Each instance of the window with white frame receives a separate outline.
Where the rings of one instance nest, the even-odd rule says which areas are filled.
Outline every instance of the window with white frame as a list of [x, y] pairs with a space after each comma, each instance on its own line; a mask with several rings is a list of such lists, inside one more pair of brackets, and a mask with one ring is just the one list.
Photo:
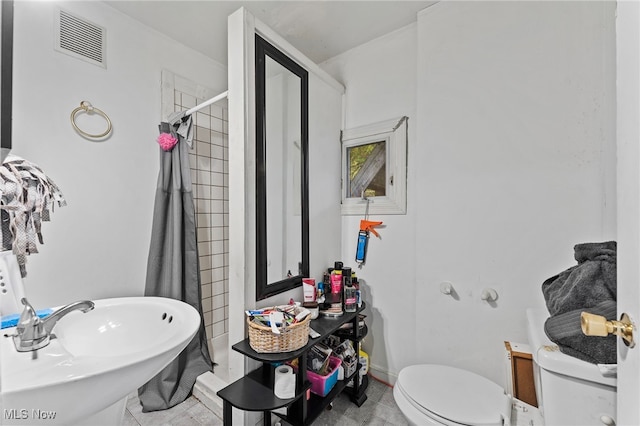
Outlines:
[[342, 133], [342, 215], [387, 214], [406, 214], [406, 172], [407, 150], [407, 125], [408, 117], [404, 116], [400, 118], [345, 130]]

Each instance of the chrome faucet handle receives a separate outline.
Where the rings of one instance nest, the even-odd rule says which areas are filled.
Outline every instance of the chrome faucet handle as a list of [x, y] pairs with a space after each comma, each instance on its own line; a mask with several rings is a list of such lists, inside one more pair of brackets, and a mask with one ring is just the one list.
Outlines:
[[23, 311], [20, 316], [19, 321], [17, 325], [17, 330], [18, 334], [23, 334], [35, 326], [40, 323], [40, 319], [37, 315], [35, 310], [25, 297], [21, 298], [21, 302], [25, 307]]
[[34, 350], [46, 346], [49, 342], [49, 335], [46, 331], [43, 323], [36, 313], [35, 309], [31, 305], [26, 298], [22, 298], [21, 302], [25, 307], [20, 317], [16, 329], [16, 333], [13, 337], [16, 348], [19, 352]]

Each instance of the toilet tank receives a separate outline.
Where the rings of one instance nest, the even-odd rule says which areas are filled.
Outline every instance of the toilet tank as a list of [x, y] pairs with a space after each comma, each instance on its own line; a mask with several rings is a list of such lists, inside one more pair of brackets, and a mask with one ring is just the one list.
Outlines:
[[616, 400], [617, 378], [605, 369], [560, 352], [557, 345], [549, 340], [544, 331], [544, 323], [550, 314], [544, 309], [527, 309], [527, 323], [529, 343], [531, 347], [534, 363], [534, 379], [540, 412], [547, 426], [562, 425], [593, 425], [614, 424], [616, 412]]

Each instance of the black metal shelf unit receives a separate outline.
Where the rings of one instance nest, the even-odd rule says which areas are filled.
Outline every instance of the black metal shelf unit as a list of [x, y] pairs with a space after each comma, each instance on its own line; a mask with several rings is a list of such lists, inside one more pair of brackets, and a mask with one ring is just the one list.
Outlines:
[[[231, 425], [233, 407], [247, 411], [260, 411], [264, 413], [264, 425], [270, 425], [271, 411], [286, 407], [287, 414], [275, 413], [292, 425], [310, 425], [333, 400], [337, 396], [343, 391], [347, 391], [351, 399], [357, 406], [361, 406], [367, 399], [365, 391], [368, 386], [368, 377], [364, 376], [361, 384], [358, 376], [361, 366], [359, 362], [355, 371], [351, 376], [337, 382], [333, 389], [324, 397], [313, 395], [307, 400], [306, 395], [312, 384], [307, 380], [306, 361], [307, 351], [316, 343], [333, 334], [352, 341], [358, 354], [360, 342], [368, 331], [366, 327], [358, 327], [359, 315], [365, 307], [364, 302], [356, 312], [348, 313], [336, 318], [320, 317], [311, 321], [310, 326], [321, 335], [317, 339], [312, 339], [303, 347], [295, 351], [279, 353], [259, 353], [251, 348], [248, 338], [235, 344], [232, 348], [247, 357], [262, 362], [262, 366], [221, 390], [217, 393], [223, 401], [223, 425]], [[294, 397], [289, 399], [278, 399], [273, 392], [274, 375], [275, 369], [274, 365], [297, 358], [300, 367], [296, 377], [296, 392]], [[348, 333], [340, 327], [351, 321], [351, 329]], [[353, 387], [346, 386], [353, 378]]]

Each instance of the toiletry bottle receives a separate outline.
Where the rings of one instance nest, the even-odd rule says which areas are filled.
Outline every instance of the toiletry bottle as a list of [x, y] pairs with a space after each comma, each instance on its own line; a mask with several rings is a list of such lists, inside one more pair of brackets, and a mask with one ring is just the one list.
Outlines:
[[343, 278], [341, 270], [334, 270], [331, 275], [330, 296], [327, 301], [332, 304], [337, 306], [342, 310], [343, 287], [342, 284]]
[[343, 296], [344, 304], [344, 310], [347, 312], [355, 312], [357, 309], [357, 303], [356, 288], [352, 284], [352, 273], [351, 268], [346, 267], [341, 271], [343, 271], [344, 281], [344, 298]]
[[350, 285], [344, 287], [344, 310], [347, 312], [355, 312], [357, 309], [357, 299], [355, 287]]
[[356, 293], [356, 300], [357, 306], [359, 309], [362, 305], [361, 292], [360, 287], [355, 270], [352, 273], [352, 284], [355, 289]]
[[323, 286], [324, 294], [325, 296], [331, 293], [331, 273], [332, 269], [329, 271], [324, 273], [323, 280]]
[[344, 267], [342, 268], [343, 282], [345, 286], [350, 285], [352, 285], [352, 268], [348, 267]]
[[331, 293], [334, 294], [340, 294], [342, 290], [342, 283], [343, 279], [342, 272], [339, 270], [334, 270], [331, 275]]

